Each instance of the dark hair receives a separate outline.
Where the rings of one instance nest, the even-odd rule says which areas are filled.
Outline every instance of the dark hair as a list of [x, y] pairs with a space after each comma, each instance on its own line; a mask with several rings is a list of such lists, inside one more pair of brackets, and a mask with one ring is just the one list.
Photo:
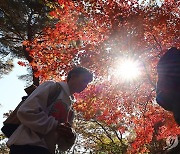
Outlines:
[[76, 75], [83, 74], [88, 74], [88, 79], [90, 83], [93, 79], [93, 74], [87, 69], [83, 67], [76, 67], [72, 69], [68, 74], [67, 79], [67, 83], [69, 81], [72, 76], [72, 74], [78, 74]]
[[[180, 50], [174, 47], [173, 47], [169, 49], [160, 59], [157, 66], [158, 80], [158, 81], [162, 81], [164, 82], [159, 82], [158, 85], [158, 87], [165, 87], [169, 90], [173, 90], [176, 91], [178, 86], [179, 88], [180, 86]], [[162, 84], [159, 85], [159, 83], [160, 83]]]
[[180, 89], [180, 50], [174, 47], [173, 47], [167, 51], [160, 59], [157, 66], [158, 80], [157, 84], [157, 88], [156, 92], [157, 94], [156, 99], [157, 103], [165, 109], [165, 110], [172, 111], [176, 122], [179, 126], [180, 124], [180, 111], [179, 113], [180, 107], [179, 103], [180, 99], [179, 91]]
[[[179, 97], [180, 81], [180, 50], [174, 47], [172, 47], [161, 57], [157, 65], [158, 81], [157, 80], [156, 91], [157, 94], [156, 99], [157, 103], [165, 109], [165, 110], [172, 111], [173, 109], [174, 100], [179, 100], [180, 98], [177, 97]], [[179, 94], [176, 94], [177, 93]]]

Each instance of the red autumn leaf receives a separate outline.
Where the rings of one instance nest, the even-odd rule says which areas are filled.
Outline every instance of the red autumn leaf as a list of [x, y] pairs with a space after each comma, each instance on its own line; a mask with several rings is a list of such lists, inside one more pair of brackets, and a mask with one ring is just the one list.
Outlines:
[[18, 64], [21, 66], [26, 66], [25, 62], [19, 61], [18, 60]]

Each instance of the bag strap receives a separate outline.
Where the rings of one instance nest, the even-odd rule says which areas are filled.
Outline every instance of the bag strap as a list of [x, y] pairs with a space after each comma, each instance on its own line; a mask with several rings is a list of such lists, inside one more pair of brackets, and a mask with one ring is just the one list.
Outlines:
[[51, 108], [54, 104], [60, 93], [62, 89], [61, 85], [57, 82], [56, 81], [56, 86], [57, 90], [55, 92], [52, 96], [49, 96], [48, 102], [47, 105], [46, 112], [48, 115]]
[[57, 89], [53, 95], [51, 96], [49, 96], [48, 101], [47, 107], [51, 105], [51, 103], [55, 101], [59, 95], [62, 89], [62, 88], [58, 82], [56, 82], [56, 89]]

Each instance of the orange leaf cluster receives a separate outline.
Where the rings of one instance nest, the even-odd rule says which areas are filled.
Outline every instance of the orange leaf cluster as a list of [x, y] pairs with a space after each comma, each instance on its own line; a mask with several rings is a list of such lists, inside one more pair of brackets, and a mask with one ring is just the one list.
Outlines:
[[21, 66], [26, 66], [25, 62], [19, 61], [18, 60], [18, 64]]

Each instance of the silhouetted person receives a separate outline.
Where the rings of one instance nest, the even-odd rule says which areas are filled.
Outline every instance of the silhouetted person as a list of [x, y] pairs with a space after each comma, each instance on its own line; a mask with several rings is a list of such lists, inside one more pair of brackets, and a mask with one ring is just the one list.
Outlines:
[[[178, 125], [180, 125], [180, 50], [174, 47], [173, 47], [167, 51], [160, 59], [157, 66], [158, 77], [157, 88], [157, 95], [156, 99], [158, 104], [164, 108], [165, 110], [170, 111], [173, 113], [174, 117], [175, 120]], [[169, 154], [179, 154], [180, 152], [180, 145], [178, 142], [178, 145], [167, 152]], [[178, 139], [179, 141], [179, 136]]]
[[[17, 112], [17, 116], [21, 122], [21, 124], [10, 137], [7, 144], [10, 148], [10, 154], [53, 154], [55, 151], [55, 147], [56, 143], [59, 146], [60, 150], [64, 151], [71, 147], [74, 143], [76, 136], [74, 132], [71, 127], [73, 121], [74, 113], [71, 107], [74, 100], [73, 93], [79, 93], [87, 87], [88, 83], [92, 81], [92, 75], [86, 68], [78, 67], [71, 70], [68, 74], [67, 78], [67, 82], [57, 82], [49, 81], [45, 82], [36, 88], [20, 107]], [[49, 98], [59, 90], [59, 94], [54, 102], [50, 102]]]
[[160, 59], [157, 66], [158, 77], [157, 88], [157, 103], [161, 106], [166, 110], [173, 112], [174, 117], [178, 125], [180, 125], [180, 50], [176, 48], [172, 47], [174, 48], [169, 49]]

